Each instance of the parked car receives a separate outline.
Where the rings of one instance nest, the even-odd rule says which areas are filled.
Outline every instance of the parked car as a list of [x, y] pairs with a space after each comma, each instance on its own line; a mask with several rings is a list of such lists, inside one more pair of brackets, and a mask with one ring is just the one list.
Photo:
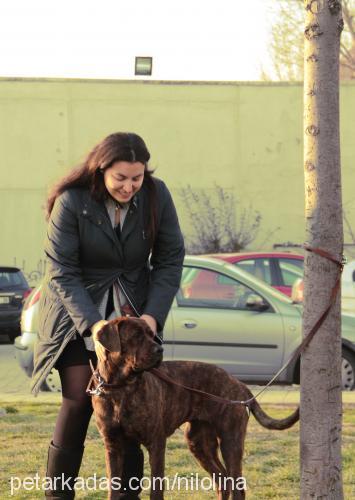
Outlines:
[[24, 300], [31, 292], [32, 289], [29, 286], [21, 270], [16, 267], [1, 266], [0, 269], [0, 332], [8, 335], [10, 342], [13, 342], [15, 337], [20, 333], [20, 320], [21, 312]]
[[[227, 262], [212, 258], [187, 256], [185, 260], [180, 289], [175, 298], [165, 326], [164, 335], [164, 359], [198, 360], [217, 364], [242, 380], [251, 383], [264, 383], [270, 380], [295, 350], [301, 341], [301, 319], [302, 307], [292, 303], [291, 299], [250, 274]], [[30, 298], [23, 312], [22, 321], [22, 335], [16, 339], [15, 344], [18, 360], [28, 374], [32, 372], [33, 358], [33, 345], [37, 335], [37, 326], [38, 300], [40, 292], [39, 287]], [[342, 317], [342, 386], [344, 390], [353, 390], [355, 386], [355, 316], [344, 315]], [[278, 378], [279, 383], [288, 384], [299, 383], [299, 360], [295, 360]], [[53, 384], [55, 374], [51, 373], [46, 386], [54, 390], [59, 388]], [[211, 283], [211, 288], [194, 286], [194, 283]]]
[[303, 263], [304, 259], [303, 255], [287, 252], [246, 252], [244, 253], [224, 253], [210, 255], [213, 257], [221, 259], [231, 263], [264, 281], [286, 295], [291, 296], [292, 291], [292, 287], [295, 281], [303, 277]]
[[341, 285], [342, 293], [342, 307], [343, 311], [347, 311], [355, 313], [355, 260], [353, 260], [345, 264], [342, 275], [342, 281]]
[[[341, 304], [343, 312], [355, 313], [355, 259], [345, 264], [342, 275], [341, 284], [341, 289], [342, 297]], [[294, 302], [302, 303], [303, 301], [304, 283], [302, 278], [298, 278], [294, 283], [292, 287], [292, 291], [291, 296]]]

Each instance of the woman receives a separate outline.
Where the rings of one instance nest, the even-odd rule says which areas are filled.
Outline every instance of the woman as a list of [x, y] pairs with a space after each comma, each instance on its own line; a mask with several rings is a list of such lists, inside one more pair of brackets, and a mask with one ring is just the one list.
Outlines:
[[[96, 333], [106, 321], [127, 311], [144, 319], [155, 333], [161, 333], [171, 304], [179, 286], [184, 254], [183, 240], [171, 195], [163, 182], [153, 177], [148, 168], [149, 153], [143, 140], [134, 133], [116, 133], [107, 137], [91, 151], [82, 165], [71, 172], [54, 187], [47, 201], [48, 228], [45, 249], [47, 260], [47, 272], [41, 295], [39, 325], [39, 339], [35, 352], [32, 390], [36, 394], [53, 366], [58, 369], [62, 385], [62, 402], [48, 454], [47, 477], [76, 477], [80, 468], [84, 442], [92, 411], [91, 399], [85, 392], [91, 373], [89, 358], [95, 363], [97, 356], [104, 357], [104, 349], [96, 340]], [[123, 487], [127, 488], [122, 498], [136, 499], [139, 492], [128, 489], [129, 477], [141, 477], [143, 473], [143, 454], [136, 442], [129, 442], [124, 454]], [[59, 485], [45, 495], [54, 498], [75, 498], [70, 487]]]

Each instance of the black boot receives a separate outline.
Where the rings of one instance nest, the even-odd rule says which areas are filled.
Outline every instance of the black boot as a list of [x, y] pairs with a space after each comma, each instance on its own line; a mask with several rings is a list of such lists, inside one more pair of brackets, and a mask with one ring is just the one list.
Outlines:
[[[121, 487], [120, 500], [139, 500], [139, 494], [141, 491], [140, 482], [143, 477], [144, 461], [144, 455], [138, 443], [132, 441], [127, 443], [127, 445], [124, 456], [123, 471], [121, 481]], [[131, 478], [135, 478], [131, 482], [129, 481]]]
[[[54, 500], [63, 499], [70, 500], [75, 497], [74, 483], [79, 471], [83, 455], [84, 447], [77, 449], [62, 448], [55, 445], [51, 441], [51, 443], [48, 449], [48, 456], [46, 477], [51, 478], [53, 489], [49, 489], [45, 491], [45, 497]], [[54, 478], [57, 478], [55, 485]]]

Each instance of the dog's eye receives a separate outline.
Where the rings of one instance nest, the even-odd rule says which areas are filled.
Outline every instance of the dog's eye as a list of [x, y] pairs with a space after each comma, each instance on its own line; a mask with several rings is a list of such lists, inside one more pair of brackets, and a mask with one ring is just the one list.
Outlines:
[[151, 330], [149, 326], [145, 329], [145, 333], [146, 333], [152, 338], [154, 338], [154, 332]]

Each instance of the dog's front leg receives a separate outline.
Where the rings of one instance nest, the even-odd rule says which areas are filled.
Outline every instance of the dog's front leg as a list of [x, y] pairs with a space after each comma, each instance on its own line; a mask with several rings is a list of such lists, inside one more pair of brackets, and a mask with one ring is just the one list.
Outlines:
[[105, 452], [106, 470], [108, 482], [108, 500], [118, 500], [120, 497], [120, 492], [123, 469], [123, 458], [124, 442], [116, 435], [114, 436], [104, 436]]
[[165, 435], [160, 437], [155, 437], [154, 442], [147, 446], [149, 455], [149, 459], [151, 470], [151, 483], [150, 500], [164, 500], [164, 485], [165, 457], [166, 439]]

